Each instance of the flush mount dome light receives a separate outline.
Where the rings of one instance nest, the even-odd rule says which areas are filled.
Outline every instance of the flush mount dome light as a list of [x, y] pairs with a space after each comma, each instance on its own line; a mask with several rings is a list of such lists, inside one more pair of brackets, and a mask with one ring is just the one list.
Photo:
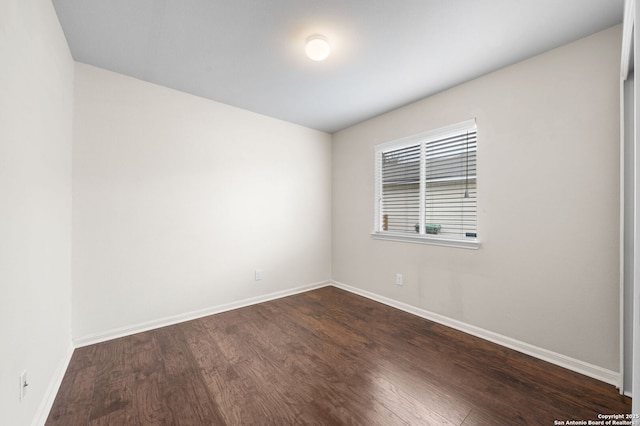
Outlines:
[[327, 40], [324, 36], [319, 35], [315, 35], [308, 38], [307, 41], [305, 50], [306, 54], [311, 60], [318, 61], [322, 61], [326, 59], [329, 55], [331, 51], [330, 46]]

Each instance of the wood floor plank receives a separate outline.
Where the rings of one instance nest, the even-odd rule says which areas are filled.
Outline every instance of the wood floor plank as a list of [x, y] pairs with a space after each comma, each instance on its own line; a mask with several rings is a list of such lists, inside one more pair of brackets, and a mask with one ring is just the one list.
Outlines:
[[551, 425], [556, 420], [595, 420], [598, 413], [619, 414], [631, 412], [631, 399], [619, 395], [615, 387], [330, 286], [320, 289], [75, 350], [46, 425], [66, 425], [314, 425]]
[[224, 424], [224, 420], [221, 415], [217, 404], [205, 384], [195, 363], [195, 358], [188, 348], [184, 338], [183, 330], [189, 327], [188, 323], [156, 330], [155, 333], [162, 356], [161, 368], [163, 369], [166, 381], [166, 385], [163, 390], [163, 400], [172, 416], [172, 424], [179, 425], [211, 425]]
[[[375, 343], [376, 337], [370, 334], [378, 335], [379, 330], [372, 332], [363, 332], [361, 327], [359, 333], [353, 330], [352, 325], [343, 324], [333, 318], [325, 318], [321, 321], [328, 330], [323, 331], [319, 321], [315, 319], [298, 315], [294, 311], [291, 318], [297, 318], [296, 326], [315, 329], [320, 341], [328, 347], [327, 351], [341, 360], [340, 365], [343, 369], [347, 367], [343, 374], [344, 378], [350, 375], [365, 375], [367, 384], [371, 387], [371, 382], [380, 380], [380, 374], [375, 375], [375, 371], [382, 371], [385, 376], [394, 376], [409, 385], [404, 387], [407, 397], [422, 401], [422, 405], [432, 407], [429, 411], [451, 420], [456, 424], [460, 424], [470, 411], [470, 405], [451, 397], [425, 381], [414, 381], [415, 374], [412, 366], [402, 362], [402, 356], [397, 355], [407, 348], [399, 348], [396, 341], [387, 348]], [[356, 357], [345, 353], [344, 348], [348, 348]], [[415, 409], [409, 412], [406, 416], [412, 416]], [[277, 306], [280, 310], [286, 312], [282, 306]], [[329, 326], [334, 327], [330, 331]]]
[[[96, 367], [92, 366], [74, 369], [72, 374], [66, 373], [55, 400], [62, 402], [53, 405], [48, 417], [47, 425], [82, 426], [88, 424], [96, 373]], [[75, 362], [73, 356], [71, 362]]]
[[131, 375], [134, 379], [133, 390], [133, 398], [136, 403], [134, 412], [135, 424], [150, 425], [159, 425], [170, 424], [172, 419], [171, 415], [165, 407], [163, 399], [163, 390], [167, 384], [162, 370], [157, 367], [162, 364], [162, 356], [156, 341], [155, 332], [149, 332], [136, 335], [137, 339], [134, 350], [131, 355], [129, 361], [131, 368]]
[[[230, 341], [219, 337], [219, 327], [210, 327], [206, 321], [194, 322], [193, 327], [185, 331], [188, 343], [196, 355], [196, 360], [205, 383], [220, 407], [220, 412], [226, 424], [250, 424], [252, 417], [247, 415], [252, 411], [245, 409], [253, 404], [253, 397], [259, 390], [255, 384], [250, 381], [248, 377], [241, 374], [242, 365], [248, 363], [246, 359], [233, 355], [227, 358], [224, 353], [230, 354], [230, 350], [225, 352], [219, 345], [220, 341], [224, 345], [231, 345]], [[237, 333], [237, 328], [222, 328], [228, 333]]]

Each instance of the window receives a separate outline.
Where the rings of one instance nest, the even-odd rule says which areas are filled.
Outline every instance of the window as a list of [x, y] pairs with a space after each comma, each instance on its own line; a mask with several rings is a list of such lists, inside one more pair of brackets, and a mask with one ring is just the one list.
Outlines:
[[477, 229], [477, 188], [476, 165], [477, 141], [475, 119], [463, 123], [376, 146], [376, 222], [373, 237], [379, 238], [474, 248], [478, 248]]

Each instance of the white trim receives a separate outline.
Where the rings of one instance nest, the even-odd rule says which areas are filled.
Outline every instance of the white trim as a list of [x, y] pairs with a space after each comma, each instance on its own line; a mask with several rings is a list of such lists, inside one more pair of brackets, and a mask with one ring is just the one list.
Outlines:
[[625, 174], [626, 170], [625, 165], [625, 138], [627, 137], [625, 127], [625, 83], [621, 78], [620, 85], [620, 161], [619, 192], [620, 196], [619, 229], [619, 359], [620, 381], [618, 385], [621, 394], [624, 394], [625, 358], [625, 258], [625, 206], [626, 202], [625, 189]]
[[399, 148], [419, 143], [426, 140], [439, 139], [465, 132], [466, 131], [476, 131], [476, 119], [474, 118], [462, 122], [413, 135], [379, 144], [375, 146], [375, 151], [378, 152], [387, 151], [394, 148]]
[[[418, 233], [420, 235], [425, 235], [425, 222], [424, 218], [426, 218], [426, 191], [422, 183], [426, 181], [426, 144], [420, 144], [420, 165], [419, 174], [420, 188], [423, 189], [419, 191], [419, 211], [418, 218], [419, 216]], [[467, 153], [467, 164], [468, 162], [468, 151]], [[380, 174], [382, 174], [382, 169], [380, 169]], [[379, 230], [383, 228], [376, 228]], [[380, 189], [382, 193], [382, 188], [380, 188]], [[382, 209], [382, 205], [380, 208]], [[468, 176], [467, 179], [468, 182]]]
[[375, 239], [386, 240], [390, 241], [403, 242], [433, 245], [477, 250], [480, 246], [480, 242], [472, 239], [466, 240], [450, 239], [422, 234], [406, 234], [380, 231], [382, 232], [374, 232], [370, 235]]
[[623, 25], [621, 57], [621, 77], [623, 81], [627, 79], [630, 69], [630, 59], [632, 55], [633, 40], [635, 16], [635, 0], [625, 0], [624, 11]]
[[[632, 368], [632, 379], [631, 392], [638, 396], [636, 390], [640, 389], [640, 327], [636, 327], [640, 322], [640, 257], [638, 253], [640, 246], [640, 175], [639, 171], [640, 155], [640, 149], [638, 125], [640, 121], [640, 88], [634, 76], [633, 113], [633, 143], [634, 155], [633, 159], [634, 199], [634, 233], [633, 237], [634, 255], [633, 300], [633, 309]], [[640, 11], [636, 4], [636, 0], [627, 0], [630, 4], [626, 4], [625, 12], [632, 11], [631, 16], [625, 16], [625, 23], [634, 25], [640, 18]], [[640, 49], [640, 36], [635, 29], [631, 32], [634, 62], [639, 57]], [[640, 414], [640, 398], [632, 398], [632, 414]]]
[[[627, 314], [625, 299], [625, 288], [632, 287], [633, 293], [637, 290], [635, 269], [638, 265], [634, 261], [634, 275], [629, 283], [625, 283], [625, 252], [624, 237], [626, 232], [624, 220], [625, 216], [626, 192], [625, 148], [627, 144], [627, 124], [625, 120], [628, 114], [626, 110], [627, 95], [625, 88], [631, 69], [631, 58], [635, 58], [637, 38], [635, 34], [636, 8], [636, 0], [625, 0], [624, 10], [621, 53], [620, 116], [620, 128], [621, 142], [620, 155], [621, 195], [620, 206], [621, 210], [620, 257], [621, 274], [620, 279], [620, 391], [626, 394], [631, 392], [624, 389], [625, 376], [631, 375], [631, 388], [635, 387], [640, 381], [636, 376], [635, 369], [640, 365], [637, 361], [636, 329], [632, 331], [632, 342], [625, 341], [625, 321]], [[634, 89], [632, 94], [634, 115], [632, 119], [633, 128], [631, 137], [634, 150], [637, 148], [636, 123], [638, 105], [636, 97], [637, 90], [634, 82]], [[626, 347], [629, 343], [632, 347], [632, 367], [630, 372], [625, 371]], [[634, 152], [633, 163], [633, 196], [637, 196], [637, 167], [636, 160], [638, 154]], [[634, 239], [633, 246], [637, 250], [636, 242], [637, 238], [635, 227], [637, 220], [637, 201], [633, 200]], [[636, 302], [636, 298], [634, 293], [633, 305], [631, 309], [633, 317], [631, 323], [636, 324], [637, 317], [635, 312], [638, 308]], [[638, 404], [634, 402], [632, 409], [633, 413], [638, 414]]]
[[381, 210], [382, 211], [381, 179], [382, 159], [382, 152], [374, 150], [375, 161], [374, 164], [375, 169], [374, 184], [375, 185], [374, 192], [374, 229], [383, 229]]
[[331, 284], [330, 280], [289, 289], [249, 298], [238, 301], [197, 310], [181, 314], [170, 316], [133, 325], [121, 327], [103, 332], [91, 334], [73, 339], [76, 348], [98, 343], [130, 335], [192, 320], [215, 314], [224, 312], [281, 298], [327, 286]]
[[66, 352], [51, 380], [43, 398], [41, 401], [31, 426], [41, 426], [45, 425], [47, 419], [61, 385], [63, 379], [68, 367], [75, 349], [73, 344], [69, 342]]
[[115, 329], [102, 333], [97, 333], [73, 340], [74, 344], [70, 344], [65, 355], [51, 381], [32, 423], [33, 426], [41, 426], [45, 424], [73, 354], [75, 348], [81, 347], [195, 319], [305, 292], [331, 285], [350, 292], [469, 334], [585, 375], [616, 386], [620, 379], [620, 374], [558, 353], [541, 348], [435, 313], [336, 281], [325, 281], [229, 303], [134, 325]]
[[615, 386], [619, 384], [619, 373], [573, 358], [511, 338], [435, 313], [410, 305], [364, 290], [335, 281], [331, 284], [339, 288], [401, 310], [486, 340], [517, 351], [585, 375]]

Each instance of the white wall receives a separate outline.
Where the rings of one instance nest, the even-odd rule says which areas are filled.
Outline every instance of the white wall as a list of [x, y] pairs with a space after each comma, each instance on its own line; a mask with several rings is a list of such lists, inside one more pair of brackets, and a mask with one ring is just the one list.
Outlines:
[[[0, 2], [0, 341], [0, 425], [26, 425], [46, 414], [53, 395], [55, 384], [70, 355], [71, 343], [71, 158], [73, 79], [73, 62], [51, 2], [47, 0], [8, 0]], [[18, 376], [26, 368], [28, 372], [29, 386], [26, 398], [20, 403], [18, 396]]]
[[[73, 181], [73, 332], [76, 339], [105, 336], [115, 330], [293, 288], [330, 280], [331, 178], [331, 135], [151, 84], [83, 64], [76, 64]], [[254, 269], [263, 269], [264, 280], [254, 282]]]
[[[336, 133], [333, 145], [333, 277], [337, 281], [616, 372], [619, 360], [619, 72], [621, 29], [620, 25]], [[479, 239], [483, 245], [478, 251], [376, 240], [371, 239], [374, 214], [374, 145], [476, 117], [478, 136]], [[395, 273], [404, 273], [405, 286], [395, 286]]]

